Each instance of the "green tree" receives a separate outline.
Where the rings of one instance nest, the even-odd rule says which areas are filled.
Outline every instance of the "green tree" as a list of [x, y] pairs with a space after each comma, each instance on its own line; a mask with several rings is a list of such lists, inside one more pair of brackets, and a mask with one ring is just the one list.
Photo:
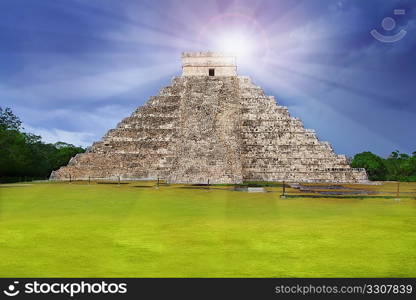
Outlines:
[[401, 153], [397, 151], [392, 152], [390, 156], [385, 160], [385, 165], [387, 169], [387, 174], [386, 179], [388, 180], [407, 181], [414, 180], [416, 173], [416, 161], [415, 156], [411, 156], [405, 153]]
[[11, 177], [24, 175], [27, 170], [27, 166], [31, 163], [30, 154], [30, 149], [27, 147], [25, 135], [16, 130], [8, 130], [0, 129], [0, 176], [5, 177]]
[[370, 180], [385, 180], [386, 176], [386, 171], [387, 171], [382, 158], [372, 153], [367, 151], [368, 152], [363, 152], [355, 155], [352, 161], [351, 166], [355, 168], [365, 168]]
[[85, 149], [81, 147], [74, 146], [74, 145], [62, 142], [58, 142], [54, 144], [54, 146], [56, 150], [52, 156], [51, 157], [52, 170], [55, 170], [62, 166], [67, 164], [72, 157], [79, 153], [81, 153], [85, 152]]
[[22, 123], [19, 118], [12, 111], [8, 106], [4, 110], [1, 106], [0, 109], [0, 129], [11, 130], [15, 130], [19, 131], [21, 129], [21, 125]]
[[52, 170], [58, 169], [60, 167], [67, 164], [70, 158], [86, 150], [81, 147], [77, 147], [68, 143], [60, 142], [53, 144], [47, 144], [42, 141], [40, 136], [29, 133], [21, 132], [21, 120], [15, 115], [14, 115], [10, 108], [2, 109], [0, 106], [0, 177], [10, 178], [25, 177], [42, 177], [49, 176]]

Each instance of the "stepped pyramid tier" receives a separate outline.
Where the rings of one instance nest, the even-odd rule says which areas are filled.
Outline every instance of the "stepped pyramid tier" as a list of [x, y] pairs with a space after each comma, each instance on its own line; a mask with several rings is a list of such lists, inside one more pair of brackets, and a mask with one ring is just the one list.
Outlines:
[[299, 119], [291, 116], [286, 107], [277, 104], [273, 96], [268, 96], [246, 76], [237, 76], [234, 57], [210, 52], [199, 52], [182, 54], [183, 70], [182, 76], [173, 78], [171, 85], [161, 89], [158, 95], [150, 98], [147, 102], [118, 124], [116, 128], [109, 130], [102, 140], [94, 143], [85, 153], [76, 155], [68, 164], [51, 174], [51, 179], [56, 180], [99, 178], [140, 180], [161, 178], [171, 183], [239, 183], [246, 181], [328, 182], [345, 183], [356, 183], [367, 182], [367, 175], [364, 169], [354, 169], [350, 167], [345, 156], [335, 154], [329, 143], [319, 141], [313, 130], [305, 129]]

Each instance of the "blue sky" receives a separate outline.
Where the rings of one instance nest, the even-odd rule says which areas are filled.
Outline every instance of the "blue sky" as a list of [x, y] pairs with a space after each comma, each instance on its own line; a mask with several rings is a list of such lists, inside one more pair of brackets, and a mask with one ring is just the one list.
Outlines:
[[[10, 106], [21, 118], [27, 131], [39, 134], [48, 142], [64, 141], [86, 146], [99, 139], [138, 106], [142, 105], [181, 72], [180, 55], [181, 51], [220, 50], [225, 42], [234, 42], [239, 35], [240, 49], [250, 49], [237, 58], [239, 75], [248, 75], [270, 95], [274, 95], [278, 103], [289, 107], [291, 114], [302, 119], [306, 128], [315, 129], [319, 138], [332, 144], [336, 152], [349, 155], [368, 150], [384, 156], [396, 149], [409, 153], [416, 150], [416, 1], [352, 0], [208, 1], [63, 0], [0, 0], [0, 106]], [[396, 43], [381, 43], [369, 34], [373, 28], [385, 35], [392, 35], [406, 29], [407, 35]], [[390, 31], [383, 29], [381, 22], [386, 16], [396, 20], [396, 27]], [[405, 15], [394, 15], [394, 9], [405, 9]]]

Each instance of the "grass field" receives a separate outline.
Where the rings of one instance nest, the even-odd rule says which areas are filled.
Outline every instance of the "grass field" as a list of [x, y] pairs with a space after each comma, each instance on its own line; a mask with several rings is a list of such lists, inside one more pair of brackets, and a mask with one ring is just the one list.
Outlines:
[[[252, 193], [232, 191], [227, 186], [204, 189], [185, 188], [180, 186], [142, 187], [153, 182], [134, 182], [129, 184], [45, 183], [0, 185], [0, 277], [252, 277], [416, 277], [416, 183], [401, 183], [401, 190], [405, 196], [399, 201], [387, 197], [373, 198], [279, 198], [280, 188], [267, 188], [270, 193]], [[396, 183], [388, 183], [380, 186], [366, 187], [394, 197]]]

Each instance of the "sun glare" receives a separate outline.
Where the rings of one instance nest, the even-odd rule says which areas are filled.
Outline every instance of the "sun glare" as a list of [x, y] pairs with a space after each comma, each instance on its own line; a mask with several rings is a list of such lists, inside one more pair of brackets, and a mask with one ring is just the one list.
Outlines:
[[248, 66], [253, 62], [264, 56], [268, 51], [268, 40], [266, 32], [262, 27], [253, 17], [238, 13], [227, 13], [212, 17], [201, 30], [199, 34], [199, 41], [202, 49], [206, 49], [229, 54], [236, 56], [239, 66], [243, 65]]
[[254, 48], [255, 42], [251, 38], [246, 35], [239, 33], [228, 33], [223, 35], [216, 38], [215, 45], [216, 50], [222, 52], [229, 53], [235, 55], [238, 59], [245, 60], [249, 58], [249, 56], [255, 52], [255, 46]]

